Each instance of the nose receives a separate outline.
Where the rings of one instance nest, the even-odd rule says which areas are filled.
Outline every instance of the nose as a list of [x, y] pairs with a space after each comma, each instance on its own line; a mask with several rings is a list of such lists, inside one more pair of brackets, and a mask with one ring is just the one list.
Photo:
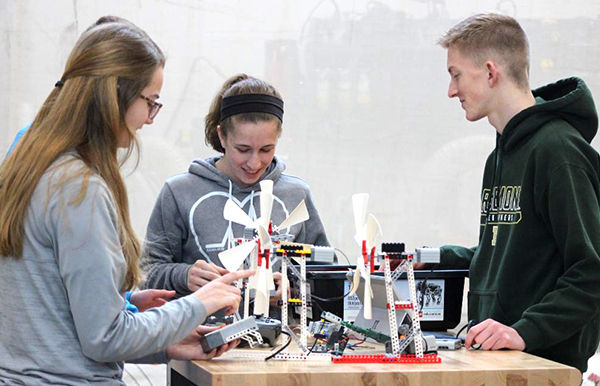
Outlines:
[[152, 119], [148, 117], [145, 122], [145, 124], [151, 124], [153, 123], [153, 119]]
[[457, 95], [457, 89], [453, 81], [451, 81], [448, 88], [448, 97], [451, 98], [456, 97]]
[[249, 167], [253, 170], [259, 169], [261, 165], [261, 161], [258, 153], [257, 152], [253, 152], [250, 158], [248, 159], [247, 163]]

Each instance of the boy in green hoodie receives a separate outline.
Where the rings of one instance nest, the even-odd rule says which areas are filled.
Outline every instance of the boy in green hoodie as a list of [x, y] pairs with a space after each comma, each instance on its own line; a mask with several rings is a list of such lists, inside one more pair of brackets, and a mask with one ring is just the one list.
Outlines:
[[447, 50], [447, 68], [451, 78], [448, 93], [449, 98], [458, 98], [468, 121], [475, 121], [485, 117], [497, 131], [497, 145], [485, 164], [481, 196], [481, 214], [479, 243], [474, 249], [448, 245], [441, 248], [441, 265], [470, 269], [470, 287], [468, 305], [469, 318], [478, 322], [466, 335], [466, 348], [476, 344], [485, 350], [511, 349], [520, 350], [576, 367], [582, 372], [586, 371], [588, 358], [594, 354], [600, 339], [600, 156], [589, 144], [598, 129], [598, 117], [591, 94], [584, 82], [577, 78], [565, 79], [532, 91], [529, 86], [529, 49], [525, 32], [512, 17], [494, 14], [482, 14], [470, 17], [450, 29], [438, 43]]

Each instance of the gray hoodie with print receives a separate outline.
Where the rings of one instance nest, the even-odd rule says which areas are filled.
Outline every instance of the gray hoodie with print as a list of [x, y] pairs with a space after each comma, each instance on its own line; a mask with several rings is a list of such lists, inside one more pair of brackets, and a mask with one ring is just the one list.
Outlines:
[[[227, 221], [223, 217], [223, 208], [229, 197], [254, 219], [260, 217], [260, 183], [244, 188], [238, 186], [214, 166], [220, 157], [197, 159], [191, 163], [188, 172], [173, 176], [166, 181], [159, 195], [150, 218], [147, 230], [142, 261], [142, 267], [146, 274], [145, 288], [163, 288], [177, 291], [178, 295], [190, 294], [187, 284], [188, 270], [196, 260], [201, 259], [222, 266], [217, 254], [228, 248], [228, 240], [242, 237], [244, 226]], [[283, 173], [285, 166], [281, 160], [275, 157], [262, 179], [274, 180], [273, 191], [274, 199], [271, 217], [273, 224], [280, 224], [301, 201], [305, 200], [310, 218], [305, 222], [293, 226], [285, 232], [292, 234], [295, 242], [326, 246], [330, 245], [322, 223], [313, 201], [308, 185], [301, 179]]]

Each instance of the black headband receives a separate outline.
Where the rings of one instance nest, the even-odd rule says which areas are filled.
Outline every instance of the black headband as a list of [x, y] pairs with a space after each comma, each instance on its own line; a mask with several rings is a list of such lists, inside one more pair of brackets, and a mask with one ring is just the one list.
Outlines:
[[223, 98], [220, 111], [220, 122], [231, 116], [244, 113], [249, 113], [254, 112], [271, 114], [283, 121], [283, 101], [279, 98], [270, 95], [262, 94], [242, 94]]

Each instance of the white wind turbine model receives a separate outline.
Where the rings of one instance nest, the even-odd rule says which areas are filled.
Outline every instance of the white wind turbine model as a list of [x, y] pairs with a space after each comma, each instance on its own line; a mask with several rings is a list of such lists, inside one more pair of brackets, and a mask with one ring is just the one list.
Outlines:
[[354, 217], [356, 233], [354, 237], [356, 241], [362, 249], [362, 254], [357, 257], [356, 266], [350, 291], [350, 295], [354, 294], [358, 288], [361, 275], [365, 281], [363, 300], [364, 319], [372, 319], [372, 311], [371, 300], [373, 297], [370, 275], [374, 267], [375, 251], [375, 247], [378, 239], [381, 235], [381, 228], [375, 217], [371, 214], [367, 215], [367, 207], [369, 195], [365, 193], [352, 195]]
[[[261, 187], [260, 200], [260, 217], [254, 222], [243, 210], [230, 199], [226, 203], [224, 210], [224, 219], [240, 224], [257, 231], [258, 237], [227, 250], [219, 253], [219, 257], [224, 267], [230, 271], [237, 271], [248, 255], [253, 251], [256, 258], [251, 266], [258, 271], [250, 280], [247, 288], [256, 290], [254, 306], [254, 314], [269, 314], [269, 292], [275, 289], [272, 270], [270, 262], [270, 252], [272, 245], [271, 235], [269, 234], [270, 222], [273, 200], [273, 180], [264, 180], [259, 183]], [[273, 230], [278, 231], [307, 220], [309, 218], [304, 199], [279, 226], [272, 226]]]

